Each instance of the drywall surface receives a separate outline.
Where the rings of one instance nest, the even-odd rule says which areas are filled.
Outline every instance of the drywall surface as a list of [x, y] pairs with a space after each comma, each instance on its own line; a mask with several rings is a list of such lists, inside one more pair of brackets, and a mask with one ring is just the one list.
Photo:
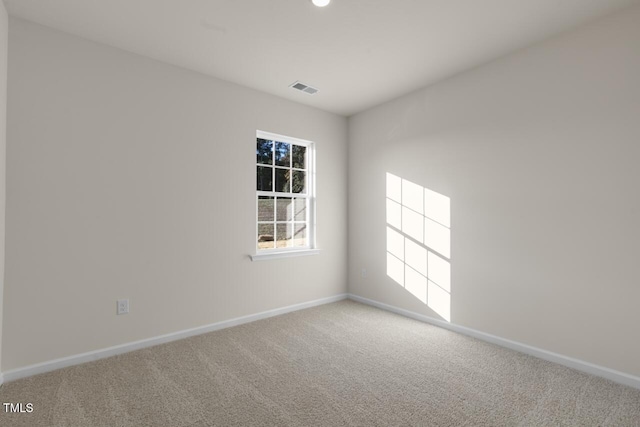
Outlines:
[[5, 213], [6, 191], [6, 118], [7, 96], [7, 70], [8, 48], [8, 16], [3, 1], [0, 0], [0, 367], [1, 365], [3, 318], [3, 299], [5, 255]]
[[[45, 361], [344, 293], [347, 273], [346, 119], [172, 66], [11, 18], [9, 63], [7, 205], [7, 265], [3, 372]], [[317, 142], [317, 225], [320, 255], [255, 262], [247, 256], [255, 251], [255, 134], [258, 129]], [[130, 298], [130, 314], [116, 317], [116, 299]]]
[[[407, 253], [431, 250], [386, 223], [402, 221], [393, 210], [386, 216], [386, 173], [402, 179], [409, 193], [420, 186], [450, 198], [450, 320], [454, 323], [636, 376], [640, 375], [640, 341], [638, 337], [640, 289], [640, 190], [640, 143], [640, 7], [635, 7], [355, 116], [349, 119], [349, 292], [435, 318], [444, 318], [429, 305], [447, 302], [440, 291], [435, 301], [422, 289], [427, 279], [406, 268], [421, 262], [404, 259], [404, 272], [394, 257], [388, 272], [387, 250], [397, 251], [404, 237]], [[387, 226], [393, 231], [387, 242]]]

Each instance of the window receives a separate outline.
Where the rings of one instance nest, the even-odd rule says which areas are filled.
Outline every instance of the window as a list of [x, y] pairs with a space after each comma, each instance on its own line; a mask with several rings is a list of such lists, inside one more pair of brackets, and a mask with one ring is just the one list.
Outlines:
[[258, 131], [256, 143], [256, 200], [257, 206], [256, 253], [261, 254], [300, 251], [314, 248], [314, 188], [313, 183], [314, 173], [313, 142]]

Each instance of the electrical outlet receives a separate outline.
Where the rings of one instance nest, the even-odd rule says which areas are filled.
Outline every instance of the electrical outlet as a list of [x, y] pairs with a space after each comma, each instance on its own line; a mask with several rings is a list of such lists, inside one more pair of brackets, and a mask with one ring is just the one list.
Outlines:
[[127, 299], [120, 299], [122, 300], [117, 300], [117, 315], [126, 314], [130, 313], [129, 312], [129, 300]]
[[361, 271], [361, 276], [362, 278], [366, 278], [367, 276], [367, 272], [366, 268], [362, 268]]

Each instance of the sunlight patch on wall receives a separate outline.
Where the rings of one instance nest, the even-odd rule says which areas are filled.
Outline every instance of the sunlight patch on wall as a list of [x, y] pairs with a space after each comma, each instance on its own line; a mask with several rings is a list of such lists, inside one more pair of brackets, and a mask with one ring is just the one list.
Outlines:
[[428, 306], [444, 319], [450, 321], [451, 290], [450, 267], [450, 201], [448, 197], [387, 172], [386, 179], [387, 258], [387, 275], [419, 300]]

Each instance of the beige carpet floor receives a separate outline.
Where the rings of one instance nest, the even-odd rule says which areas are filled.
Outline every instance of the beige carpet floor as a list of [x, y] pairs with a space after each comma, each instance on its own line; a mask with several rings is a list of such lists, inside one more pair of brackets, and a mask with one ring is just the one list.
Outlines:
[[0, 414], [0, 426], [11, 426], [345, 426], [640, 426], [640, 391], [445, 330], [350, 301], [340, 302], [309, 309], [8, 383], [0, 387], [0, 402], [33, 402], [34, 412], [29, 414]]

